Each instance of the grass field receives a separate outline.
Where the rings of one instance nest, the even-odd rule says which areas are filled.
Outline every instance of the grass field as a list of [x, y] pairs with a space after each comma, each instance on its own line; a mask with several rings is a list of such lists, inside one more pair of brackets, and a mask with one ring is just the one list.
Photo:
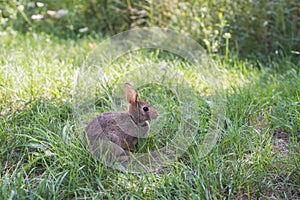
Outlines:
[[[72, 113], [72, 96], [75, 71], [79, 68], [94, 45], [101, 41], [96, 39], [62, 40], [47, 35], [27, 33], [14, 35], [10, 34], [1, 36], [0, 65], [0, 199], [60, 199], [83, 198], [128, 199], [235, 199], [300, 199], [300, 75], [299, 71], [300, 63], [292, 63], [288, 57], [282, 57], [273, 62], [265, 64], [239, 59], [229, 54], [226, 58], [215, 56], [215, 61], [228, 77], [228, 83], [225, 88], [226, 114], [224, 129], [212, 151], [206, 157], [200, 157], [196, 141], [179, 160], [169, 165], [164, 173], [155, 172], [136, 174], [120, 172], [105, 166], [96, 160], [90, 152], [86, 150], [81, 140], [80, 133], [76, 132], [76, 123]], [[158, 59], [155, 55], [153, 58], [141, 58], [142, 63]], [[179, 65], [173, 64], [175, 69], [185, 70]], [[164, 96], [156, 96], [157, 101], [162, 101]], [[118, 60], [115, 65], [122, 65], [124, 61]], [[101, 107], [98, 112], [109, 110]]]

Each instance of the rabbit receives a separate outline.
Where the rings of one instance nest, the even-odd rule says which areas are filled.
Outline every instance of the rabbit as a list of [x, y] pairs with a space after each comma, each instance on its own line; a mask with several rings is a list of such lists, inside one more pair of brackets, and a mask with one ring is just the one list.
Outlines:
[[[103, 155], [107, 153], [117, 158], [126, 155], [130, 152], [133, 152], [138, 141], [138, 137], [146, 135], [150, 129], [150, 126], [148, 121], [157, 119], [158, 115], [159, 115], [156, 109], [151, 106], [146, 102], [138, 98], [137, 93], [134, 87], [130, 83], [125, 83], [124, 87], [126, 99], [129, 103], [129, 107], [127, 112], [106, 112], [99, 115], [92, 120], [88, 125], [85, 130], [85, 139], [90, 148], [96, 157], [99, 158]], [[102, 146], [102, 149], [99, 147]]]

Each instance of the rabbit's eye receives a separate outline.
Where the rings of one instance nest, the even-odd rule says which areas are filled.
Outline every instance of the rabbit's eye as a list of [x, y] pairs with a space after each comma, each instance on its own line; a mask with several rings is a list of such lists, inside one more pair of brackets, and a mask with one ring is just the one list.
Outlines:
[[143, 106], [143, 110], [146, 112], [149, 111], [149, 108], [145, 106], [144, 108]]

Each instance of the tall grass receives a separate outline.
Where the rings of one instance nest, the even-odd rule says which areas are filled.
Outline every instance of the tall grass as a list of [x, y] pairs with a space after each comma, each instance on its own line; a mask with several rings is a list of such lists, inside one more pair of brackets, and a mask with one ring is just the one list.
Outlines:
[[[226, 49], [226, 41], [224, 38], [225, 34], [231, 33], [232, 37], [230, 41], [230, 49], [245, 57], [267, 61], [269, 56], [276, 57], [279, 55], [288, 55], [297, 59], [300, 47], [300, 17], [300, 5], [299, 1], [292, 0], [260, 1], [209, 1], [205, 0], [195, 1], [188, 0], [184, 1], [173, 0], [163, 1], [154, 0], [148, 1], [91, 0], [87, 1], [68, 1], [46, 0], [36, 1], [22, 0], [24, 1], [14, 0], [10, 1], [4, 0], [0, 5], [2, 15], [1, 22], [3, 30], [33, 31], [44, 32], [66, 38], [67, 37], [77, 38], [86, 35], [92, 35], [99, 34], [112, 35], [131, 28], [153, 26], [166, 27], [191, 35], [202, 44], [205, 46], [209, 53], [225, 53]], [[41, 19], [33, 17], [40, 14]]]

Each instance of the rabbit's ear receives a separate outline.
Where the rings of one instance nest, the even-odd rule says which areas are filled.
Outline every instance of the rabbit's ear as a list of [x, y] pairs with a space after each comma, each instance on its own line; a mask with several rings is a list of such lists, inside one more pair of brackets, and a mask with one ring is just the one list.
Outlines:
[[136, 91], [133, 86], [128, 83], [125, 83], [125, 93], [127, 101], [131, 104], [135, 103], [137, 100], [137, 95]]

